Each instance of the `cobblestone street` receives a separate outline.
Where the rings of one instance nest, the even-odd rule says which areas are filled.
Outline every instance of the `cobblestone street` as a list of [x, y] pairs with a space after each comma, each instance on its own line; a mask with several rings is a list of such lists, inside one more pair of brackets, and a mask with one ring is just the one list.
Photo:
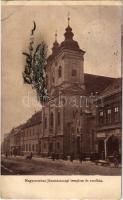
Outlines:
[[114, 175], [121, 175], [121, 167], [115, 168], [113, 167], [115, 166], [101, 166], [89, 161], [83, 161], [82, 164], [77, 160], [74, 160], [73, 162], [61, 160], [56, 160], [54, 161], [50, 159], [46, 158], [41, 158], [33, 157], [32, 160], [26, 160], [25, 157], [22, 157], [18, 156], [16, 157], [12, 157], [8, 158], [2, 157], [1, 162], [1, 174], [4, 175], [50, 175], [109, 175], [107, 176]]

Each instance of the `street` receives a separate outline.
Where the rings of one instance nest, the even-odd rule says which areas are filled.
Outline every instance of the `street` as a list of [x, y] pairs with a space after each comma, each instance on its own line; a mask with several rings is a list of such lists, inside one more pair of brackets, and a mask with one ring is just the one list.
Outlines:
[[10, 157], [6, 158], [2, 156], [1, 161], [1, 174], [4, 175], [109, 175], [107, 176], [114, 175], [121, 175], [121, 167], [115, 168], [113, 167], [115, 166], [103, 166], [97, 165], [94, 163], [90, 161], [83, 161], [82, 164], [77, 160], [74, 160], [73, 162], [61, 160], [57, 160], [53, 161], [53, 160], [47, 158], [43, 158], [33, 157], [32, 160], [26, 160], [24, 156]]

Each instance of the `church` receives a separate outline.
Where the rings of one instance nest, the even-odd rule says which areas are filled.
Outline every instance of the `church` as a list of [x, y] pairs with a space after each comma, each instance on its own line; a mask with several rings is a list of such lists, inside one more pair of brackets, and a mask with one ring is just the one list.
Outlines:
[[42, 156], [51, 156], [53, 153], [58, 154], [59, 158], [70, 156], [68, 155], [73, 155], [74, 158], [78, 158], [82, 154], [87, 156], [92, 152], [97, 152], [96, 137], [96, 104], [95, 106], [97, 92], [103, 91], [106, 87], [108, 85], [113, 82], [113, 78], [106, 77], [93, 75], [84, 73], [84, 55], [86, 52], [80, 48], [78, 42], [74, 40], [74, 34], [70, 25], [70, 19], [68, 16], [68, 25], [65, 30], [64, 37], [65, 39], [59, 44], [57, 40], [57, 33], [55, 36], [55, 41], [52, 48], [52, 54], [48, 57], [47, 62], [47, 70], [48, 78], [47, 76], [48, 93], [50, 97], [50, 101], [48, 103], [44, 103], [42, 110], [42, 136], [40, 142], [41, 147], [40, 148]]
[[122, 128], [121, 124], [122, 106], [122, 97], [121, 78], [114, 78], [84, 73], [84, 56], [86, 52], [80, 48], [78, 42], [74, 40], [74, 34], [70, 25], [70, 19], [68, 16], [68, 24], [64, 34], [64, 40], [59, 44], [57, 40], [57, 34], [55, 34], [55, 40], [53, 44], [52, 51], [47, 60], [47, 86], [49, 101], [42, 104], [42, 110], [36, 113], [22, 125], [19, 126], [11, 130], [10, 134], [8, 134], [4, 141], [4, 152], [12, 152], [14, 149], [18, 155], [24, 155], [31, 152], [35, 155], [50, 157], [54, 154], [58, 158], [65, 159], [69, 156], [71, 156], [75, 159], [81, 158], [90, 158], [91, 155], [98, 154], [98, 159], [105, 159], [110, 156], [116, 151], [117, 153], [121, 154], [121, 142]]

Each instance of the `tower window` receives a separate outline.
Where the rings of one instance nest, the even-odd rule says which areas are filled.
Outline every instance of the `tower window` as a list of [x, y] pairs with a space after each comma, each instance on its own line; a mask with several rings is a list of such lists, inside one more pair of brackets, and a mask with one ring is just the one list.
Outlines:
[[77, 75], [77, 71], [74, 69], [72, 69], [72, 76], [76, 76]]
[[54, 83], [55, 82], [55, 78], [53, 76], [52, 82]]
[[58, 73], [58, 77], [61, 78], [62, 76], [62, 68], [63, 67], [59, 66]]

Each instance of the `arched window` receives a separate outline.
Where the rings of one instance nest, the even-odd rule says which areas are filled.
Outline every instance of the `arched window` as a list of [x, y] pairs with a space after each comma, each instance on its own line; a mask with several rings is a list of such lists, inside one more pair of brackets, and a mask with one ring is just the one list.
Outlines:
[[54, 84], [55, 80], [55, 74], [53, 70], [52, 75], [52, 81]]
[[58, 126], [60, 126], [60, 112], [58, 110]]
[[32, 151], [34, 151], [34, 144], [32, 144]]
[[62, 74], [62, 68], [63, 67], [59, 66], [58, 73], [58, 77], [61, 78]]
[[53, 112], [51, 112], [50, 121], [51, 127], [53, 127], [54, 119]]
[[44, 121], [45, 129], [47, 129], [47, 118], [45, 116]]
[[74, 69], [72, 69], [72, 76], [76, 76], [77, 75], [77, 71]]
[[28, 151], [28, 144], [26, 144], [26, 151]]

